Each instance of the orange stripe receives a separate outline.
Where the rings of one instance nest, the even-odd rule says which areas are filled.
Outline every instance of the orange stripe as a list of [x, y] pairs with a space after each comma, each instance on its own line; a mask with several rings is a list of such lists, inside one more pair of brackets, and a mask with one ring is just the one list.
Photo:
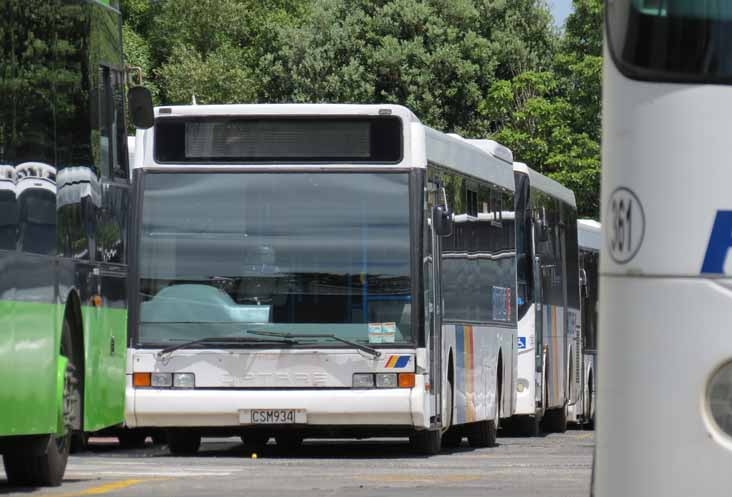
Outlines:
[[394, 368], [395, 365], [397, 361], [398, 357], [394, 355], [392, 355], [388, 361], [386, 365], [386, 368]]

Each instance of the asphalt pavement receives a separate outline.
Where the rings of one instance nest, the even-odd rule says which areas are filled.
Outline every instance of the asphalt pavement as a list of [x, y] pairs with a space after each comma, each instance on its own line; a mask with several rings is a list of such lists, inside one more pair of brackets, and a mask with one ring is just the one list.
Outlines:
[[113, 440], [97, 440], [86, 453], [70, 456], [63, 486], [55, 488], [14, 488], [9, 486], [0, 467], [0, 494], [52, 497], [77, 497], [97, 495], [127, 497], [150, 496], [162, 497], [235, 496], [311, 497], [338, 496], [379, 497], [383, 496], [468, 497], [588, 497], [595, 434], [588, 431], [569, 431], [535, 438], [499, 438], [497, 447], [473, 450], [466, 445], [429, 457], [412, 454], [405, 440], [307, 440], [301, 449], [289, 452], [278, 449], [273, 440], [253, 457], [252, 452], [237, 439], [205, 439], [200, 452], [194, 457], [170, 457], [166, 447], [148, 445], [145, 449], [121, 450]]

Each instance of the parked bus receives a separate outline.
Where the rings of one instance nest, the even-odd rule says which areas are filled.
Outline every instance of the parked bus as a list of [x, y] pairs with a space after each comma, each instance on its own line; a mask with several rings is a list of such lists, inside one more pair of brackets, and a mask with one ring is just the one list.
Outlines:
[[577, 223], [578, 233], [581, 313], [581, 348], [583, 356], [582, 381], [582, 392], [577, 404], [577, 421], [587, 428], [594, 428], [595, 413], [596, 409], [597, 323], [598, 292], [599, 284], [599, 258], [601, 242], [601, 224], [595, 220], [587, 219], [579, 219]]
[[732, 6], [727, 2], [691, 0], [617, 0], [606, 3], [606, 22], [603, 95], [603, 167], [601, 204], [604, 237], [600, 271], [598, 419], [594, 490], [595, 496], [727, 496], [732, 488], [732, 345], [729, 332], [732, 273], [728, 252], [731, 244], [732, 198], [729, 191], [729, 150], [732, 67]]
[[577, 415], [575, 408], [581, 391], [582, 351], [578, 331], [580, 316], [576, 205], [574, 193], [555, 181], [517, 161], [514, 165], [516, 188], [516, 220], [518, 297], [518, 329], [517, 402], [515, 416], [505, 426], [508, 431], [520, 435], [537, 435], [540, 429], [549, 432], [565, 432], [569, 415], [574, 422]]
[[[129, 189], [123, 96], [126, 73], [122, 57], [120, 14], [115, 1], [90, 1], [30, 0], [4, 4], [0, 18], [0, 61], [0, 165], [0, 356], [0, 446], [7, 478], [11, 484], [36, 485], [59, 485], [63, 476], [71, 443], [83, 441], [83, 433], [122, 423], [124, 414], [124, 374], [126, 351], [127, 202]], [[72, 171], [95, 180], [84, 185], [64, 180]]]
[[202, 435], [237, 435], [254, 448], [274, 437], [278, 445], [297, 448], [305, 437], [409, 436], [415, 450], [436, 454], [443, 443], [456, 446], [465, 436], [473, 447], [493, 445], [500, 417], [512, 415], [515, 342], [515, 246], [512, 215], [514, 189], [510, 151], [493, 142], [472, 142], [427, 128], [406, 108], [392, 105], [224, 105], [156, 108], [155, 128], [137, 134], [134, 179], [136, 194], [135, 225], [139, 227], [133, 246], [132, 297], [130, 310], [126, 421], [131, 428], [166, 427], [171, 453], [197, 452]]
[[17, 215], [16, 200], [16, 189], [15, 168], [10, 165], [0, 165], [0, 250], [5, 250], [14, 249], [16, 244]]

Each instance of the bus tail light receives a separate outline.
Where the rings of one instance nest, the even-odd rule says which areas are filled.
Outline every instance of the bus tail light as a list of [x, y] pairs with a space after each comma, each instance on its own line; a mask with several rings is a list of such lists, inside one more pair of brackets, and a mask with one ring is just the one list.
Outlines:
[[151, 373], [133, 373], [133, 383], [134, 387], [151, 387]]
[[416, 382], [414, 373], [400, 373], [398, 379], [398, 383], [400, 388], [413, 388]]

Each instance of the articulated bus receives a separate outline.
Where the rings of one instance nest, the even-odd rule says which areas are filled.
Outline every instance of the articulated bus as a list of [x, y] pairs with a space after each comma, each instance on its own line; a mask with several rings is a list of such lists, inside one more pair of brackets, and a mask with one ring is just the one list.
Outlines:
[[133, 246], [127, 377], [127, 425], [133, 428], [165, 427], [171, 453], [196, 453], [203, 435], [241, 436], [246, 445], [260, 446], [273, 437], [282, 447], [297, 448], [306, 437], [408, 437], [416, 451], [431, 454], [466, 437], [472, 446], [492, 446], [500, 418], [512, 416], [515, 400], [516, 291], [512, 153], [494, 142], [467, 140], [428, 129], [406, 108], [392, 105], [223, 105], [156, 108], [155, 127], [137, 134], [134, 172], [136, 237]]
[[578, 400], [577, 412], [581, 413], [577, 420], [586, 428], [594, 428], [596, 405], [597, 337], [599, 274], [599, 258], [601, 243], [601, 223], [591, 219], [579, 219], [577, 223], [578, 234], [580, 284], [581, 316], [581, 329], [580, 333], [583, 358], [581, 385], [582, 389], [581, 396]]
[[732, 341], [730, 330], [732, 302], [732, 260], [727, 256], [732, 245], [732, 169], [729, 165], [732, 93], [732, 3], [703, 0], [616, 0], [607, 2], [603, 92], [602, 187], [603, 250], [600, 257], [599, 354], [597, 437], [594, 488], [595, 496], [728, 496], [732, 487]]
[[514, 418], [504, 425], [505, 431], [520, 435], [537, 435], [540, 429], [549, 432], [562, 432], [566, 430], [568, 420], [576, 421], [579, 413], [575, 411], [581, 388], [580, 376], [582, 360], [581, 343], [577, 332], [580, 322], [580, 316], [576, 205], [573, 192], [551, 179], [517, 161], [514, 165], [516, 188], [516, 220], [518, 297], [517, 301], [518, 325], [517, 405]]
[[[126, 351], [126, 247], [128, 179], [123, 96], [126, 71], [122, 59], [120, 14], [114, 1], [27, 0], [3, 3], [0, 18], [0, 61], [0, 198], [0, 420], [0, 448], [8, 481], [13, 484], [36, 485], [58, 485], [63, 477], [70, 446], [83, 441], [83, 434], [124, 422], [124, 374]], [[79, 178], [91, 178], [95, 181], [79, 182]]]

